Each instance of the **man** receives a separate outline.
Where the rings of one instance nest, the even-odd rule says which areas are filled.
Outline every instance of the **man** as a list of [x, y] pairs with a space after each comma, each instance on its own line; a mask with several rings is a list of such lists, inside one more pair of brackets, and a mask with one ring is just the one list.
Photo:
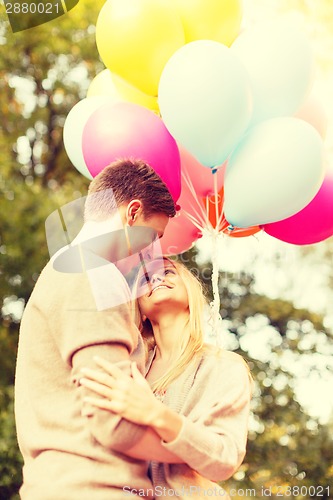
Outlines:
[[[148, 479], [146, 462], [129, 458], [124, 454], [141, 440], [145, 429], [102, 410], [90, 414], [83, 402], [85, 389], [78, 383], [82, 366], [94, 366], [93, 357], [98, 354], [128, 371], [131, 361], [135, 360], [143, 373], [144, 367], [144, 351], [141, 337], [131, 318], [129, 287], [119, 269], [124, 273], [137, 263], [138, 252], [147, 244], [146, 238], [130, 238], [135, 229], [156, 233], [161, 238], [170, 217], [175, 215], [174, 202], [166, 186], [153, 169], [141, 161], [119, 160], [106, 168], [91, 182], [85, 206], [85, 222], [77, 238], [46, 265], [38, 280], [25, 309], [21, 324], [16, 373], [15, 409], [18, 441], [24, 459], [23, 482], [20, 492], [22, 500], [95, 500], [122, 499], [124, 485], [134, 491], [148, 492], [143, 497], [150, 497], [151, 484]], [[57, 264], [60, 269], [67, 263], [66, 273], [57, 271]]]

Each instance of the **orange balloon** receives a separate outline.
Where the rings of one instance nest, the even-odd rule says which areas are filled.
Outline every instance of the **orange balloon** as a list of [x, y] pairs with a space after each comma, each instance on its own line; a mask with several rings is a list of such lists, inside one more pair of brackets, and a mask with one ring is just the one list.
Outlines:
[[224, 234], [226, 234], [231, 237], [237, 238], [249, 236], [253, 235], [260, 231], [262, 229], [258, 226], [251, 226], [253, 227], [245, 228], [236, 228], [230, 232], [227, 228], [224, 232]]

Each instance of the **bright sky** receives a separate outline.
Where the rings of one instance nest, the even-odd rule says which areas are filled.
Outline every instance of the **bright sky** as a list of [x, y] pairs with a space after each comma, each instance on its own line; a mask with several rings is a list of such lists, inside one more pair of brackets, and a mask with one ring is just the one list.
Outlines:
[[[219, 243], [219, 264], [221, 271], [239, 272], [246, 271], [254, 273], [256, 278], [256, 290], [273, 298], [280, 297], [293, 300], [297, 307], [303, 307], [326, 315], [325, 325], [333, 328], [332, 294], [328, 287], [328, 277], [331, 272], [330, 263], [322, 258], [325, 247], [325, 242], [317, 244], [315, 254], [301, 259], [298, 247], [281, 242], [266, 234], [261, 233], [251, 237], [237, 239], [221, 236]], [[326, 111], [328, 119], [328, 128], [325, 143], [329, 168], [333, 169], [333, 37], [327, 28], [319, 23], [320, 0], [306, 0], [310, 15], [306, 16], [303, 12], [296, 10], [286, 10], [287, 3], [282, 0], [244, 0], [244, 28], [259, 22], [275, 20], [279, 17], [288, 19], [305, 32], [310, 40], [317, 66], [317, 71], [313, 89], [314, 94]], [[326, 338], [319, 338], [317, 342], [318, 356], [302, 355], [302, 361], [297, 361], [291, 352], [287, 353], [282, 361], [295, 377], [295, 385], [297, 398], [312, 415], [320, 418], [323, 423], [333, 414], [333, 402], [330, 396], [333, 392], [333, 366], [332, 347], [328, 346]], [[242, 346], [254, 357], [267, 362], [270, 358], [270, 346], [278, 345], [281, 339], [269, 326], [262, 324], [263, 318], [252, 318], [247, 327], [247, 332], [243, 339]], [[203, 237], [197, 244], [200, 260], [209, 260], [211, 256], [211, 242], [209, 237]], [[323, 370], [320, 374], [314, 372], [308, 377], [307, 370], [312, 363], [319, 367], [326, 363], [331, 366], [332, 371]], [[232, 348], [232, 339], [226, 328], [222, 328], [222, 340], [228, 348]], [[309, 331], [303, 343], [304, 350], [316, 341]], [[275, 259], [278, 254], [279, 264]], [[283, 7], [286, 13], [282, 14]]]

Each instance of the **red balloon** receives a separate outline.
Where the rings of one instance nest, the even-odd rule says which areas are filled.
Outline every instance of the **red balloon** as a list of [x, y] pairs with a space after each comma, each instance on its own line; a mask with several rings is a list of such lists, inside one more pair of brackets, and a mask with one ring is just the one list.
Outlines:
[[163, 236], [160, 241], [163, 255], [176, 255], [182, 253], [191, 248], [194, 242], [201, 237], [201, 231], [195, 227], [181, 209], [179, 214], [170, 220], [167, 226]]
[[[200, 202], [195, 194], [191, 192], [191, 191], [187, 185], [183, 180], [181, 194], [179, 200], [180, 210], [175, 217], [170, 219], [161, 241], [162, 252], [166, 255], [175, 255], [183, 252], [189, 249], [198, 238], [202, 236], [201, 230], [191, 221], [191, 217], [189, 215], [198, 219], [198, 214], [202, 213], [203, 206], [200, 213]], [[205, 224], [203, 220], [197, 221], [202, 225]]]
[[220, 190], [223, 185], [227, 161], [213, 174], [212, 169], [204, 166], [190, 153], [182, 146], [178, 143], [181, 161], [181, 169], [184, 184], [184, 177], [188, 177], [195, 191], [198, 196], [206, 196], [211, 195], [214, 191], [214, 176], [216, 176], [217, 184], [217, 189]]

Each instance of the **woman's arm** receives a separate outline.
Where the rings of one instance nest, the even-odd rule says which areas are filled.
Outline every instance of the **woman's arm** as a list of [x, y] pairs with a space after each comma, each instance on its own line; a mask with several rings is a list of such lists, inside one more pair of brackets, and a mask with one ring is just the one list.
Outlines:
[[[215, 481], [228, 479], [239, 467], [245, 455], [251, 387], [248, 370], [239, 356], [231, 353], [220, 360], [214, 358], [205, 365], [192, 388], [193, 411], [189, 417], [181, 416], [169, 409], [154, 397], [148, 384], [143, 377], [134, 370], [134, 376], [136, 380], [130, 379], [125, 382], [122, 375], [115, 372], [115, 367], [102, 360], [97, 361], [100, 366], [108, 370], [109, 375], [98, 375], [83, 371], [99, 383], [83, 380], [84, 384], [105, 398], [101, 399], [89, 398], [89, 402], [97, 406], [119, 414], [124, 418], [149, 426], [162, 440], [159, 445], [180, 458], [176, 461], [185, 463], [208, 479]], [[134, 458], [153, 459], [159, 461], [172, 462], [162, 458], [162, 454], [155, 457], [145, 435], [132, 450]]]
[[149, 460], [156, 461], [166, 463], [184, 463], [184, 460], [180, 458], [174, 453], [165, 448], [161, 442], [161, 438], [151, 429], [147, 429], [143, 436], [133, 447], [128, 449], [124, 452], [126, 455], [137, 459], [151, 461]]
[[215, 481], [226, 480], [234, 474], [241, 464], [245, 456], [248, 428], [248, 422], [252, 385], [246, 365], [240, 360], [240, 356], [230, 353], [231, 354], [219, 360], [207, 364], [197, 376], [190, 395], [193, 408], [189, 417], [183, 417], [183, 425], [180, 432], [174, 441], [162, 444], [170, 451], [175, 452], [192, 468], [208, 479]]
[[126, 450], [126, 455], [143, 460], [154, 460], [169, 463], [184, 463], [177, 455], [163, 447], [161, 440], [172, 441], [177, 437], [183, 424], [181, 417], [155, 398], [148, 383], [141, 374], [133, 362], [132, 367], [132, 378], [125, 374], [114, 365], [101, 358], [95, 358], [95, 363], [103, 369], [104, 373], [86, 368], [81, 370], [84, 376], [79, 383], [103, 398], [86, 397], [85, 401], [90, 408], [95, 407], [115, 413], [121, 417], [137, 424], [148, 426], [147, 430], [139, 441], [133, 447]]

